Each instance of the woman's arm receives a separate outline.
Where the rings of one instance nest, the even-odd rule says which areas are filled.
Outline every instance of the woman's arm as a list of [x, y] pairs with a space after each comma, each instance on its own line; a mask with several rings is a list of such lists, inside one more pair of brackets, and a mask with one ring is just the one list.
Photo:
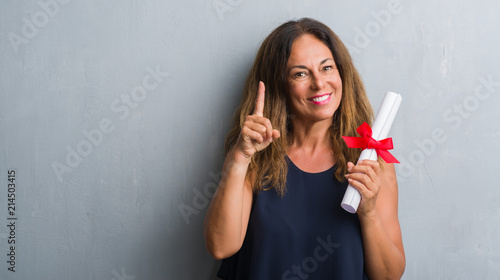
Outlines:
[[393, 164], [382, 163], [382, 169], [378, 162], [366, 160], [355, 166], [350, 162], [349, 166], [351, 174], [348, 175], [351, 185], [360, 191], [362, 198], [360, 205], [357, 212], [360, 221], [363, 241], [365, 265], [366, 271], [370, 279], [400, 279], [403, 274], [405, 267], [405, 257], [400, 227], [398, 217], [398, 191], [395, 170]]
[[252, 175], [248, 181], [246, 176], [251, 159], [254, 153], [265, 149], [274, 140], [280, 138], [280, 133], [272, 128], [271, 121], [263, 116], [265, 96], [265, 88], [264, 83], [260, 82], [255, 106], [253, 114], [247, 116], [244, 123], [237, 141], [231, 151], [226, 155], [221, 182], [212, 200], [204, 221], [204, 237], [207, 248], [210, 254], [217, 259], [227, 258], [237, 252], [242, 246], [248, 224], [253, 196], [252, 182], [256, 179]]
[[240, 156], [232, 150], [226, 157], [223, 169], [223, 176], [216, 192], [212, 200], [205, 218], [204, 225], [204, 238], [207, 249], [212, 256], [216, 259], [221, 259], [229, 257], [238, 251], [241, 247], [246, 233], [251, 207], [253, 196], [251, 184], [245, 179], [250, 160]]

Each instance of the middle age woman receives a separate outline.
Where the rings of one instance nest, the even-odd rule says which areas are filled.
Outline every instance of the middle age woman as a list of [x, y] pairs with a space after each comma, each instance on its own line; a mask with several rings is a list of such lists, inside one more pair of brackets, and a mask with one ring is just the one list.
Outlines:
[[[235, 124], [226, 139], [226, 154], [222, 179], [205, 217], [204, 234], [207, 249], [214, 258], [223, 260], [218, 276], [227, 279], [400, 279], [405, 269], [405, 258], [398, 216], [398, 193], [394, 166], [383, 161], [366, 160], [354, 165], [361, 151], [347, 148], [341, 136], [356, 136], [356, 128], [364, 122], [371, 123], [373, 114], [360, 77], [344, 44], [325, 24], [312, 19], [305, 18], [295, 21], [289, 21], [276, 28], [263, 42], [246, 82], [244, 94], [235, 116]], [[362, 199], [356, 214], [347, 213], [339, 206], [348, 183], [360, 191]]]

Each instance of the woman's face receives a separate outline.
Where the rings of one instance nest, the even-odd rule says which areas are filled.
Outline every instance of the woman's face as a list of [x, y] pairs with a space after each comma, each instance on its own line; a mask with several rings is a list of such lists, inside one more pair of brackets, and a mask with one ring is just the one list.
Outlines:
[[291, 112], [294, 116], [307, 121], [314, 121], [331, 120], [335, 112], [339, 106], [342, 94], [342, 82], [332, 54], [329, 48], [312, 34], [305, 34], [294, 41], [292, 47], [291, 53], [287, 63], [288, 91], [289, 94], [288, 99]]

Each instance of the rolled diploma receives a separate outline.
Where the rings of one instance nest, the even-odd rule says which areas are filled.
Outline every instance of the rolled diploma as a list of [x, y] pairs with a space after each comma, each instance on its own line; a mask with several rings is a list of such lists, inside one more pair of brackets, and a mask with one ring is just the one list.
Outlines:
[[[378, 141], [387, 138], [387, 136], [399, 107], [402, 99], [400, 94], [392, 92], [387, 92], [380, 107], [372, 127], [372, 138]], [[361, 198], [360, 193], [353, 187], [349, 183], [340, 206], [348, 212], [355, 213], [359, 205]], [[361, 153], [358, 161], [367, 159], [372, 160], [377, 160], [378, 156], [375, 149], [364, 149]]]

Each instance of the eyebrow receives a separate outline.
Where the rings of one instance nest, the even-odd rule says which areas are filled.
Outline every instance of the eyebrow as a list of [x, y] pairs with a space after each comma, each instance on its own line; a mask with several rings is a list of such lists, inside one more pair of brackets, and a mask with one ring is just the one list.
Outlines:
[[[289, 72], [293, 69], [296, 68], [307, 69], [307, 67], [303, 65], [294, 65], [296, 66], [292, 66], [289, 70], [288, 72]], [[329, 60], [335, 61], [331, 58], [327, 58], [323, 60], [320, 62], [320, 66], [321, 65], [325, 63]]]

